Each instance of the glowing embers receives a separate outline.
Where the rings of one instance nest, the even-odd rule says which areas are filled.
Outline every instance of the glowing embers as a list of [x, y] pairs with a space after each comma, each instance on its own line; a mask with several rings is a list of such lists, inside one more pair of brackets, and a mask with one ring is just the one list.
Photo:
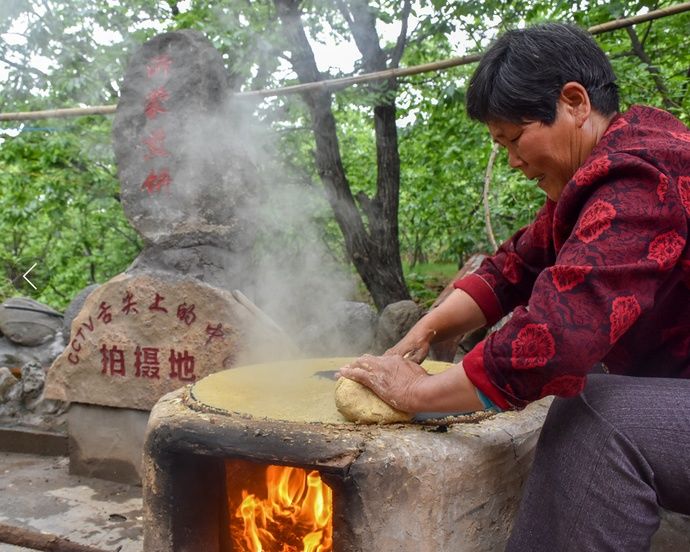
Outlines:
[[262, 465], [240, 460], [226, 460], [226, 476], [228, 496], [230, 534], [233, 545], [233, 552], [332, 552], [332, 490], [321, 479], [319, 472], [315, 470], [308, 473], [303, 469], [286, 466]]

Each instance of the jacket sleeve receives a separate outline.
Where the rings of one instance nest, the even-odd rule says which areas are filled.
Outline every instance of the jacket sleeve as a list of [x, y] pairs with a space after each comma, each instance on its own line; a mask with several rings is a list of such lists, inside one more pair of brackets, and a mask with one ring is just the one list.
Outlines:
[[[469, 379], [490, 399], [501, 408], [523, 407], [528, 403], [548, 395], [574, 396], [583, 389], [587, 373], [615, 347], [625, 347], [626, 332], [653, 308], [656, 294], [668, 283], [685, 247], [687, 238], [687, 217], [680, 194], [665, 175], [641, 159], [625, 154], [613, 154], [607, 158], [607, 172], [595, 182], [586, 182], [593, 192], [577, 196], [586, 198], [579, 207], [571, 231], [560, 247], [554, 264], [540, 272], [534, 282], [527, 308], [517, 307], [510, 321], [499, 330], [491, 334], [464, 358], [463, 363]], [[576, 179], [567, 185], [573, 190], [565, 190], [560, 201], [579, 186]]]
[[479, 304], [487, 319], [487, 324], [491, 326], [516, 307], [527, 303], [536, 279], [545, 267], [553, 264], [555, 256], [551, 236], [551, 225], [554, 203], [547, 199], [546, 204], [542, 207], [531, 224], [523, 228], [502, 244], [494, 255], [486, 259], [475, 272], [456, 281], [453, 286], [466, 292]]

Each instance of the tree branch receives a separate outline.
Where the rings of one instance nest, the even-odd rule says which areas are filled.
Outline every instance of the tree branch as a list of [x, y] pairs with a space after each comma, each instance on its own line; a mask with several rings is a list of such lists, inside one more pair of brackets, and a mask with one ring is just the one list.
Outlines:
[[492, 176], [494, 163], [499, 149], [498, 143], [494, 142], [488, 162], [484, 180], [483, 193], [484, 216], [487, 235], [490, 243], [494, 251], [498, 250], [498, 245], [495, 238], [491, 222], [489, 199], [490, 184]]
[[402, 21], [401, 25], [401, 29], [397, 39], [395, 47], [390, 58], [390, 64], [389, 66], [394, 68], [398, 67], [404, 51], [407, 41], [408, 22], [411, 9], [411, 0], [405, 0], [402, 11], [401, 16]]
[[16, 63], [9, 60], [4, 57], [0, 57], [0, 62], [2, 62], [21, 71], [32, 73], [40, 76], [44, 78], [48, 78], [47, 74], [33, 67]]
[[180, 11], [176, 1], [174, 0], [168, 0], [168, 4], [171, 10], [172, 16], [175, 17], [179, 15]]
[[661, 96], [665, 108], [669, 108], [680, 107], [671, 98], [668, 90], [659, 71], [658, 67], [654, 66], [651, 59], [644, 49], [634, 28], [632, 27], [626, 27], [626, 32], [628, 33], [635, 55], [645, 64], [648, 71], [651, 75], [657, 89]]

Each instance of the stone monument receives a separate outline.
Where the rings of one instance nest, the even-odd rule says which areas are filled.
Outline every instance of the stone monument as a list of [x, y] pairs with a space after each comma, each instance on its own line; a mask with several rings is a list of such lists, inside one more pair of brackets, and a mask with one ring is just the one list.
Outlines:
[[[128, 270], [93, 290], [72, 322], [68, 345], [49, 370], [45, 397], [71, 402], [68, 418], [71, 472], [121, 481], [140, 482], [141, 449], [149, 411], [161, 395], [240, 362], [262, 359], [250, 352], [260, 350], [266, 360], [273, 355], [288, 356], [293, 349], [286, 336], [239, 291], [251, 287], [252, 275], [244, 264], [245, 253], [253, 244], [252, 204], [258, 199], [258, 178], [231, 116], [240, 114], [228, 105], [229, 87], [220, 55], [200, 33], [187, 30], [157, 35], [133, 55], [125, 76], [113, 126], [113, 138], [125, 215], [144, 240], [144, 251]], [[251, 347], [257, 340], [261, 347]]]

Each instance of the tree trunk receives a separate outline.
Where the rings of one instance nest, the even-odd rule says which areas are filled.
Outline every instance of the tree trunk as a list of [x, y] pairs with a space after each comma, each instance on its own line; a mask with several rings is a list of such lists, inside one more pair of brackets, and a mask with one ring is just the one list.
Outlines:
[[[369, 224], [365, 225], [352, 194], [342, 163], [336, 131], [336, 123], [331, 106], [331, 96], [328, 91], [318, 90], [303, 93], [303, 98], [309, 108], [316, 145], [316, 166], [337, 222], [343, 234], [347, 253], [370, 293], [378, 309], [382, 309], [390, 303], [410, 298], [403, 276], [398, 237], [398, 202], [400, 171], [395, 120], [395, 105], [391, 100], [374, 108], [374, 119], [377, 147], [377, 192], [373, 199], [361, 193], [357, 198]], [[298, 0], [274, 0], [292, 52], [292, 64], [301, 84], [320, 80], [313, 52], [304, 31]], [[378, 47], [378, 37], [373, 55], [380, 54], [385, 69], [385, 57]]]

